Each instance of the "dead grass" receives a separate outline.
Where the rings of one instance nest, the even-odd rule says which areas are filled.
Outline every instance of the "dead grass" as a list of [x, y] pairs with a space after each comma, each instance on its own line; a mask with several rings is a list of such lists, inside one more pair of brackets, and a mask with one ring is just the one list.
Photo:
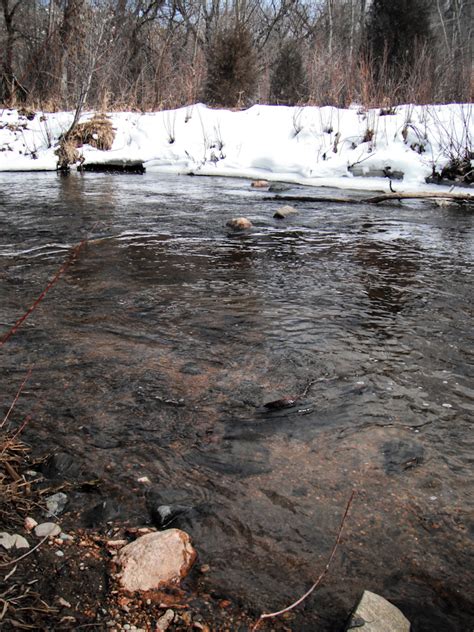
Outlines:
[[78, 149], [86, 144], [101, 150], [111, 150], [115, 136], [115, 130], [113, 127], [111, 119], [104, 113], [97, 113], [89, 120], [78, 124], [71, 130], [60, 138], [59, 146], [56, 152], [58, 156], [58, 169], [67, 170], [69, 165], [74, 164], [82, 159]]
[[29, 449], [27, 446], [17, 439], [4, 435], [0, 440], [0, 522], [4, 525], [22, 525], [24, 517], [27, 513], [31, 505], [32, 499], [30, 495], [29, 483], [18, 472], [23, 468], [24, 464], [28, 457]]
[[115, 131], [112, 125], [112, 120], [102, 113], [94, 114], [92, 119], [83, 123], [79, 123], [71, 132], [68, 136], [67, 141], [73, 144], [76, 148], [81, 146], [87, 144], [100, 150], [111, 150], [115, 136]]

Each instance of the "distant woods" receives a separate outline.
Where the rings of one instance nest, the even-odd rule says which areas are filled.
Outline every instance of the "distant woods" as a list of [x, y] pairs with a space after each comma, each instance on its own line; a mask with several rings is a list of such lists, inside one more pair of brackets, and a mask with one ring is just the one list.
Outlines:
[[228, 107], [244, 107], [255, 103], [337, 105], [343, 107], [353, 102], [385, 106], [401, 103], [437, 103], [473, 100], [473, 43], [474, 21], [472, 0], [61, 0], [0, 0], [0, 101], [5, 105], [27, 106], [48, 110], [83, 108], [158, 110], [177, 107], [197, 101]]

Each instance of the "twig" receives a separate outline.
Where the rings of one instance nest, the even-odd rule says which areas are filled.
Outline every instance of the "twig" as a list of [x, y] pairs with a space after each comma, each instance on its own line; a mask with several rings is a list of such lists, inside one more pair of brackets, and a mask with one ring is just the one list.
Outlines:
[[32, 368], [30, 368], [26, 376], [21, 384], [11, 405], [5, 417], [0, 425], [0, 429], [3, 428], [16, 404], [17, 401], [26, 383], [31, 375], [32, 371]]
[[48, 533], [41, 541], [26, 553], [19, 557], [9, 561], [9, 562], [4, 563], [0, 564], [0, 568], [11, 566], [11, 565], [16, 563], [25, 558], [36, 550], [44, 543], [47, 538], [51, 537], [51, 533]]
[[341, 539], [342, 532], [345, 522], [347, 516], [356, 492], [357, 491], [353, 490], [350, 497], [343, 515], [335, 542], [328, 560], [325, 567], [315, 582], [306, 593], [293, 603], [287, 607], [276, 612], [270, 613], [265, 613], [260, 615], [259, 619], [252, 628], [250, 632], [255, 632], [264, 619], [277, 617], [293, 609], [303, 602], [320, 584], [327, 573]]
[[[78, 257], [80, 252], [89, 240], [87, 236], [72, 250], [68, 258], [38, 297], [28, 309], [15, 323], [5, 335], [0, 340], [0, 347], [16, 332], [23, 323], [38, 306], [45, 297], [48, 292], [66, 272], [70, 266]], [[91, 232], [94, 230], [98, 223], [97, 221], [92, 228]]]

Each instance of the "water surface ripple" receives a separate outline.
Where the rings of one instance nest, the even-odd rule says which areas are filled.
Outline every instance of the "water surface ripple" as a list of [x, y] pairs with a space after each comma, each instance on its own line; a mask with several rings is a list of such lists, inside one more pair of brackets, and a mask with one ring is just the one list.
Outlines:
[[[358, 491], [338, 554], [324, 585], [287, 622], [295, 630], [338, 631], [364, 587], [379, 593], [400, 606], [418, 631], [471, 629], [474, 623], [472, 548], [474, 526], [472, 492], [474, 385], [473, 306], [474, 216], [463, 209], [422, 204], [375, 207], [299, 203], [299, 214], [281, 222], [272, 218], [278, 202], [266, 201], [246, 181], [147, 174], [143, 176], [0, 174], [0, 322], [3, 333], [26, 310], [66, 258], [69, 249], [87, 235], [91, 238], [81, 255], [22, 328], [0, 351], [2, 406], [6, 410], [27, 367], [34, 366], [34, 376], [17, 409], [18, 419], [35, 405], [37, 411], [25, 435], [39, 455], [55, 450], [69, 452], [105, 481], [99, 492], [74, 494], [75, 507], [88, 508], [104, 497], [120, 501], [120, 519], [134, 524], [148, 520], [145, 491], [136, 479], [148, 475], [157, 497], [186, 498], [196, 509], [174, 524], [191, 532], [202, 562], [212, 567], [206, 578], [210, 594], [223, 594], [258, 613], [285, 606], [305, 591], [324, 567], [351, 489]], [[266, 412], [264, 402], [301, 394], [310, 380], [317, 380], [294, 408]], [[246, 215], [255, 227], [246, 235], [231, 234], [224, 225], [229, 218]]]

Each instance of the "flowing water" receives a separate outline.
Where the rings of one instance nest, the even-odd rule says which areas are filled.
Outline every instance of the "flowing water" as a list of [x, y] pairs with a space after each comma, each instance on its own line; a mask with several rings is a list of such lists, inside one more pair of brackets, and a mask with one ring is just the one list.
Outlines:
[[[88, 509], [103, 498], [116, 503], [114, 519], [140, 525], [149, 520], [147, 505], [176, 503], [191, 507], [173, 523], [191, 533], [202, 563], [211, 566], [205, 577], [210, 594], [225, 596], [256, 613], [281, 608], [303, 594], [326, 565], [351, 490], [357, 490], [334, 561], [321, 587], [293, 614], [292, 630], [340, 631], [352, 607], [365, 587], [390, 599], [413, 621], [413, 631], [474, 630], [472, 543], [474, 527], [472, 490], [474, 386], [473, 306], [474, 216], [466, 210], [423, 203], [374, 207], [299, 202], [299, 214], [283, 221], [272, 219], [277, 204], [241, 180], [177, 177], [149, 173], [143, 176], [24, 174], [0, 175], [0, 334], [30, 306], [81, 238], [91, 238], [77, 259], [15, 335], [0, 350], [2, 408], [6, 411], [29, 366], [34, 372], [17, 408], [17, 416], [33, 411], [25, 436], [38, 456], [55, 450], [72, 454], [83, 475], [103, 480], [99, 490], [72, 492], [71, 505]], [[224, 224], [234, 216], [248, 216], [255, 226], [248, 234], [232, 234]], [[293, 408], [265, 409], [264, 404], [283, 397], [298, 397]], [[147, 475], [151, 488], [137, 481]]]

